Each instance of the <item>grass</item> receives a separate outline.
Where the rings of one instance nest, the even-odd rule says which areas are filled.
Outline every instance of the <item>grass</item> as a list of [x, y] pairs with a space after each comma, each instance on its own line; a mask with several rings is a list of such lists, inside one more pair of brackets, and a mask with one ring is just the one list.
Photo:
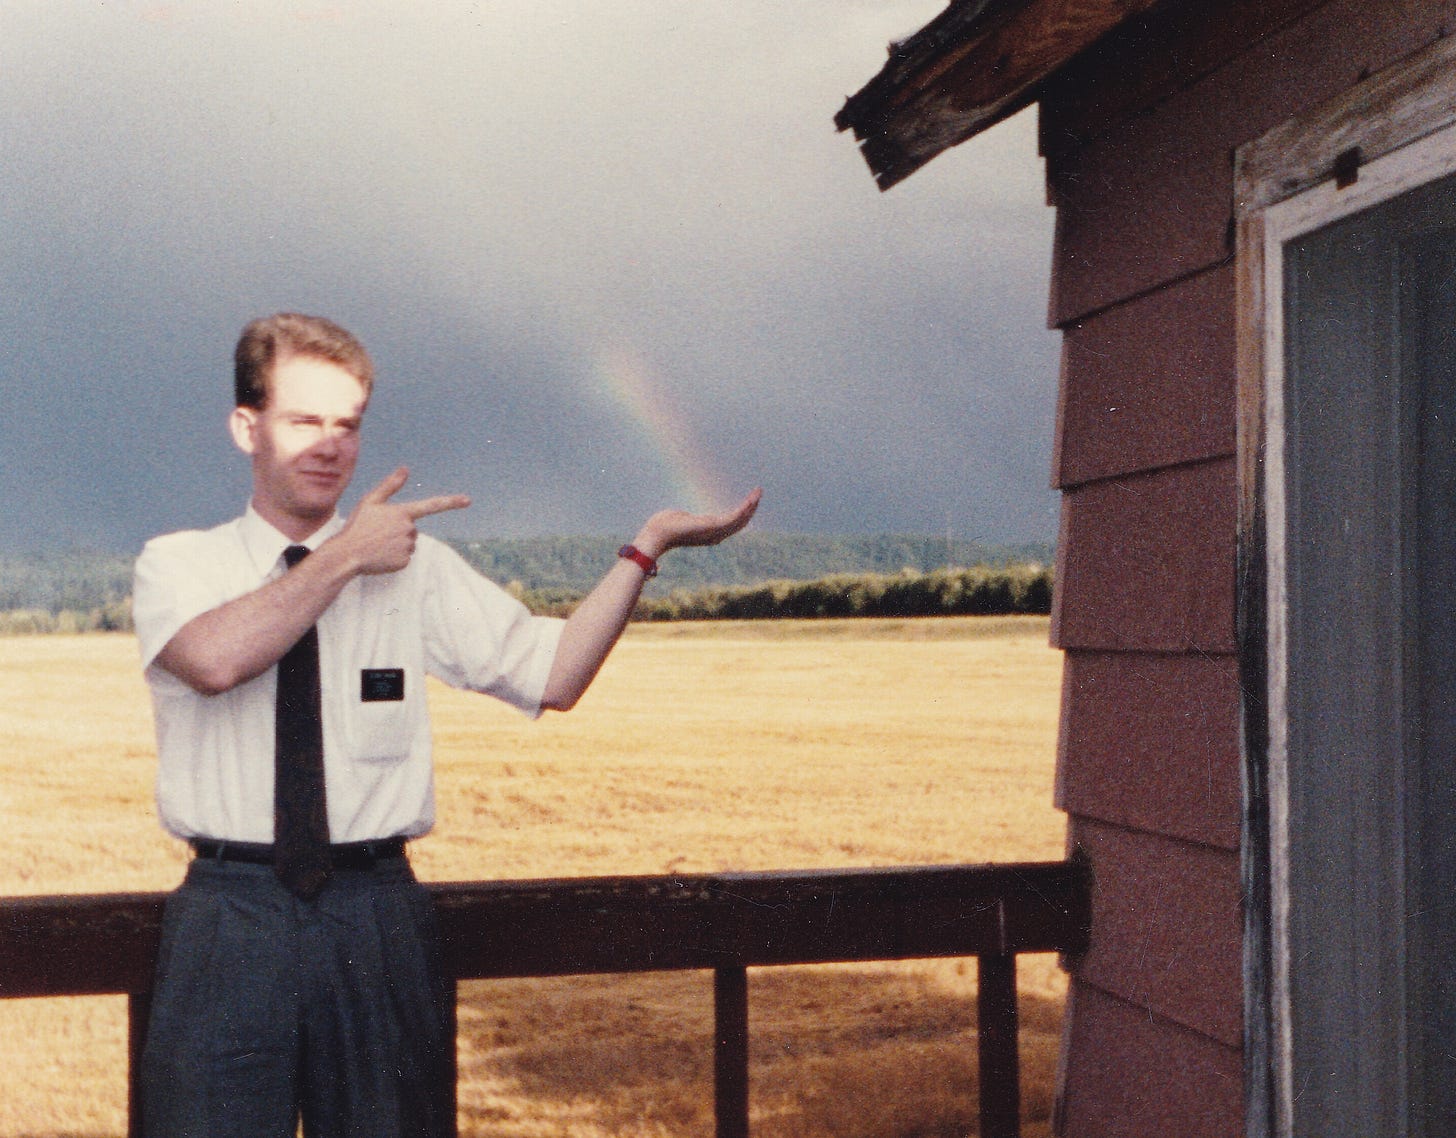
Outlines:
[[[1061, 656], [1046, 647], [1046, 618], [943, 619], [633, 626], [577, 711], [533, 723], [493, 702], [432, 685], [440, 809], [436, 833], [411, 848], [421, 878], [439, 880], [1048, 859], [1062, 856], [1064, 820], [1051, 806]], [[496, 1138], [700, 1135], [712, 1132], [711, 977], [693, 973], [468, 983], [461, 988], [461, 1133]], [[0, 639], [0, 675], [9, 698], [0, 709], [0, 895], [168, 889], [181, 878], [187, 851], [157, 829], [150, 798], [154, 759], [149, 711], [129, 635]], [[753, 970], [750, 980], [753, 1133], [764, 1138], [935, 1138], [975, 1131], [974, 960]], [[112, 998], [0, 1002], [0, 1138], [123, 1133], [125, 1001]], [[1025, 1134], [1047, 1134], [1064, 986], [1052, 958], [1029, 957], [1021, 970]]]

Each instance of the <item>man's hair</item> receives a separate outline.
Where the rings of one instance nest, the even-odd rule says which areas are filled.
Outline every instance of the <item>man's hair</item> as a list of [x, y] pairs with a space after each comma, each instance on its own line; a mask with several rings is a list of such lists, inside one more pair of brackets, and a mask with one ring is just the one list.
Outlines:
[[245, 327], [236, 346], [234, 380], [236, 406], [263, 410], [271, 392], [274, 367], [292, 357], [310, 357], [333, 363], [355, 377], [362, 386], [367, 400], [372, 390], [373, 366], [368, 354], [360, 342], [344, 328], [324, 318], [293, 313], [281, 313], [254, 320]]

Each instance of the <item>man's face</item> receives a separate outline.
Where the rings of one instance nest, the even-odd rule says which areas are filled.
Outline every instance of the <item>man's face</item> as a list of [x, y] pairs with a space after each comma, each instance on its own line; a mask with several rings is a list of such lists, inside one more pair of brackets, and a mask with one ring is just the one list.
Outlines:
[[264, 409], [235, 408], [230, 424], [236, 444], [253, 459], [253, 505], [264, 518], [287, 535], [301, 541], [329, 519], [352, 477], [359, 453], [361, 423], [367, 400], [363, 387], [354, 376], [331, 362], [295, 355], [274, 366], [270, 396]]

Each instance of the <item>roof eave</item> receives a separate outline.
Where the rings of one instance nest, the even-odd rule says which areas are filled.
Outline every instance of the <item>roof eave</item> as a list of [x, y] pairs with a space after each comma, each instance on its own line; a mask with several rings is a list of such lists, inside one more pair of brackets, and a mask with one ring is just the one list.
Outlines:
[[839, 130], [852, 129], [881, 191], [905, 179], [940, 153], [968, 139], [1035, 101], [1041, 84], [1073, 58], [1119, 24], [1153, 6], [1159, 0], [953, 0], [949, 7], [918, 33], [892, 46], [885, 68], [847, 101], [834, 120]]

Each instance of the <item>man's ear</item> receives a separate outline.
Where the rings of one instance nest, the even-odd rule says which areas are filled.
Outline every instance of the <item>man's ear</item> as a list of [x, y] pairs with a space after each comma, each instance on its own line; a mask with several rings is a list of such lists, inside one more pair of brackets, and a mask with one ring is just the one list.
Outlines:
[[229, 416], [229, 429], [235, 444], [244, 454], [251, 455], [255, 452], [256, 446], [255, 432], [257, 423], [258, 413], [255, 409], [243, 406], [236, 406]]

